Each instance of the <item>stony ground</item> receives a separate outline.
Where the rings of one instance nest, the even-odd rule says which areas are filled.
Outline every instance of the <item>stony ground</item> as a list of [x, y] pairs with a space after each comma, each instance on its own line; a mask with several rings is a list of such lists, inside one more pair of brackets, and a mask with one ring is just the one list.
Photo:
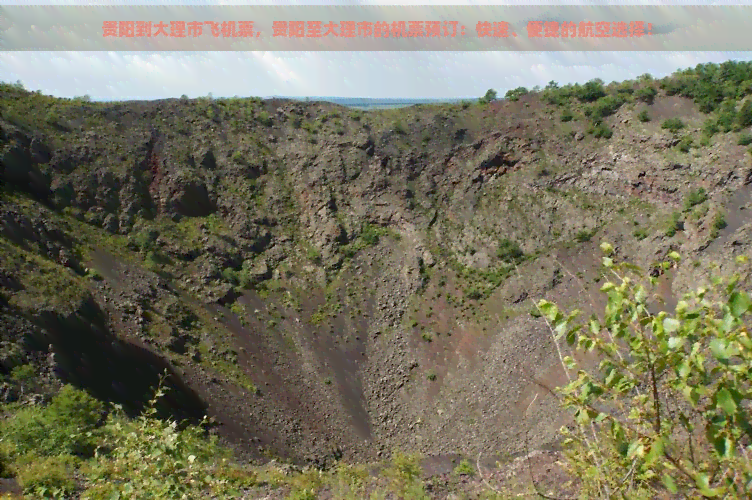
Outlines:
[[[52, 375], [137, 410], [160, 372], [169, 371], [174, 389], [166, 411], [194, 419], [208, 412], [217, 422], [216, 431], [250, 460], [280, 459], [325, 465], [335, 460], [372, 461], [387, 457], [396, 448], [421, 452], [439, 464], [453, 456], [520, 456], [556, 443], [558, 428], [569, 421], [549, 391], [564, 381], [550, 331], [530, 310], [540, 297], [591, 312], [602, 306], [596, 290], [602, 275], [598, 244], [610, 240], [621, 256], [649, 269], [672, 248], [685, 255], [685, 264], [664, 281], [662, 295], [669, 303], [708, 274], [710, 262], [725, 266], [737, 255], [750, 252], [750, 204], [752, 169], [748, 152], [733, 133], [715, 135], [711, 143], [680, 151], [680, 135], [698, 135], [704, 117], [688, 99], [659, 92], [652, 104], [632, 100], [604, 120], [614, 133], [609, 139], [593, 137], [578, 107], [573, 121], [561, 121], [561, 110], [534, 95], [483, 105], [421, 106], [363, 113], [329, 104], [253, 100], [176, 100], [107, 104], [71, 102], [5, 88], [0, 94], [0, 164], [5, 182], [0, 209], [0, 292], [4, 366], [30, 359], [42, 367], [53, 353]], [[465, 480], [468, 493], [488, 483], [530, 491], [532, 475], [541, 492], [559, 484], [555, 452], [539, 453]], [[446, 469], [438, 466], [431, 486], [436, 498], [453, 498]], [[687, 125], [679, 135], [660, 128], [663, 120], [680, 117]], [[706, 199], [687, 208], [686, 199], [703, 187]], [[669, 232], [673, 211], [682, 213], [683, 228]], [[722, 211], [728, 224], [714, 231], [713, 219]], [[653, 117], [648, 123], [636, 119], [644, 109]]]

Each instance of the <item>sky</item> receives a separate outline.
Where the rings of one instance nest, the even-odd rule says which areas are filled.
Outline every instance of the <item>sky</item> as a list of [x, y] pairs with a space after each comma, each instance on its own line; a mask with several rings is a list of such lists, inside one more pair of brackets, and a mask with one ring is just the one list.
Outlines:
[[[211, 94], [215, 97], [244, 96], [318, 96], [392, 98], [464, 98], [481, 96], [491, 87], [503, 95], [510, 88], [541, 86], [552, 80], [562, 84], [586, 81], [597, 77], [607, 82], [631, 79], [645, 73], [658, 77], [705, 62], [722, 62], [728, 60], [752, 60], [751, 52], [24, 52], [0, 52], [0, 81], [21, 81], [27, 89], [61, 97], [88, 96], [95, 100], [155, 99], [185, 95], [196, 97]], [[394, 4], [388, 0], [290, 1], [285, 2], [228, 0], [217, 2], [186, 0], [159, 1], [160, 5], [301, 4], [372, 4]], [[456, 5], [497, 3], [489, 0], [478, 2], [444, 0], [430, 3]], [[0, 6], [33, 4], [26, 0], [0, 0]], [[109, 2], [101, 0], [87, 4], [147, 4], [155, 2]], [[82, 5], [88, 2], [48, 1], [40, 3], [63, 5]], [[550, 1], [504, 2], [515, 4], [533, 3], [537, 5], [559, 3]], [[568, 2], [613, 5], [627, 2]], [[647, 6], [657, 2], [628, 2]], [[404, 2], [400, 4], [424, 4], [420, 1]]]

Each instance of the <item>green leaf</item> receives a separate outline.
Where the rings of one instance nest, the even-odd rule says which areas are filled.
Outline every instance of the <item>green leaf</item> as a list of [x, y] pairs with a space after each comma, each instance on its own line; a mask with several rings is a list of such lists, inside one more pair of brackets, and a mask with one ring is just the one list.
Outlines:
[[570, 346], [574, 345], [577, 339], [577, 334], [576, 336], [577, 331], [576, 329], [572, 329], [567, 333], [566, 337], [566, 341], [569, 346]]
[[628, 458], [633, 458], [636, 456], [642, 456], [644, 453], [644, 445], [638, 440], [630, 444], [627, 455]]
[[576, 363], [572, 357], [571, 356], [567, 356], [563, 358], [563, 360], [564, 364], [567, 369], [571, 370], [577, 367]]
[[670, 493], [675, 494], [679, 491], [678, 490], [675, 480], [670, 476], [668, 474], [664, 474], [662, 480], [664, 486], [668, 489]]
[[699, 391], [695, 387], [687, 386], [682, 387], [682, 391], [687, 400], [692, 404], [692, 406], [696, 408], [699, 403], [700, 395]]
[[601, 329], [601, 327], [600, 322], [596, 319], [594, 318], [590, 320], [590, 329], [591, 333], [595, 334], [599, 334]]
[[602, 262], [604, 267], [609, 268], [613, 267], [614, 263], [612, 258], [608, 257], [603, 257]]
[[688, 378], [692, 371], [690, 364], [686, 360], [682, 360], [679, 365], [677, 372], [681, 380], [685, 380]]
[[669, 258], [677, 262], [679, 262], [681, 259], [680, 255], [675, 251], [671, 251], [668, 255]]
[[650, 449], [645, 458], [646, 463], [651, 464], [662, 457], [664, 452], [664, 442], [662, 438], [658, 438], [655, 442], [653, 442]]
[[748, 311], [749, 311], [752, 306], [752, 301], [747, 293], [743, 291], [735, 291], [730, 296], [728, 304], [730, 308], [731, 312], [735, 318], [739, 318]]
[[680, 325], [679, 321], [673, 318], [665, 318], [663, 321], [663, 327], [665, 331], [665, 332], [670, 333], [674, 332], [678, 329]]
[[736, 274], [729, 279], [729, 280], [726, 287], [727, 293], [731, 294], [735, 290], [740, 278], [740, 276]]
[[602, 242], [600, 245], [600, 249], [602, 250], [604, 254], [609, 255], [610, 255], [614, 252], [613, 246], [606, 242]]
[[719, 390], [716, 394], [717, 404], [727, 415], [733, 415], [736, 411], [737, 405], [733, 398], [731, 393], [724, 387]]
[[715, 358], [719, 361], [724, 362], [728, 362], [729, 356], [727, 349], [728, 345], [724, 340], [716, 338], [710, 342], [710, 348]]
[[723, 457], [727, 456], [729, 452], [726, 436], [724, 436], [720, 427], [724, 425], [725, 422], [716, 422], [706, 427], [706, 437], [711, 444], [712, 444], [715, 451], [718, 456]]
[[644, 303], [644, 302], [647, 297], [647, 293], [644, 287], [640, 286], [639, 286], [635, 294], [635, 301], [638, 303]]
[[538, 307], [543, 315], [546, 316], [549, 321], [554, 321], [559, 311], [557, 307], [553, 303], [543, 300], [541, 300], [538, 305]]
[[607, 292], [614, 289], [615, 288], [615, 284], [611, 282], [605, 282], [600, 289], [601, 292]]
[[673, 350], [679, 349], [680, 348], [684, 345], [685, 341], [685, 339], [680, 337], [671, 337], [668, 341], [668, 347]]
[[706, 497], [718, 497], [719, 493], [718, 489], [711, 489], [709, 483], [709, 478], [707, 474], [701, 473], [695, 477], [695, 482], [702, 495]]
[[675, 309], [676, 313], [679, 314], [685, 313], [689, 307], [689, 303], [684, 300], [679, 300], [681, 301], [678, 301], [676, 306]]

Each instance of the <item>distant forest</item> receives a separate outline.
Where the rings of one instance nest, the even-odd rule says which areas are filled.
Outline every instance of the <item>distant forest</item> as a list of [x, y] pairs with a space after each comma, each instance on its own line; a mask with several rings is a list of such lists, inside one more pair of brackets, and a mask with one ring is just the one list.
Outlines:
[[476, 101], [478, 98], [459, 99], [421, 99], [399, 98], [358, 98], [336, 97], [314, 97], [304, 98], [294, 97], [289, 99], [301, 100], [330, 102], [350, 107], [362, 109], [399, 108], [419, 104], [454, 103], [464, 101]]

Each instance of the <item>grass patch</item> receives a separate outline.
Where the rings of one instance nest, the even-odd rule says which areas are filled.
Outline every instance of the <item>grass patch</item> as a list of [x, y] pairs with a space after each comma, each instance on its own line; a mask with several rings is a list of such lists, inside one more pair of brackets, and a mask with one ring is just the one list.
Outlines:
[[577, 232], [575, 236], [575, 241], [582, 243], [590, 241], [595, 234], [597, 233], [597, 229], [592, 229], [588, 230], [584, 229]]
[[677, 232], [683, 230], [684, 224], [681, 218], [681, 214], [678, 212], [673, 212], [667, 224], [665, 232], [666, 236], [671, 237], [675, 236]]
[[638, 240], [643, 240], [648, 237], [648, 233], [647, 229], [643, 228], [638, 228], [633, 232], [633, 236]]
[[86, 279], [76, 275], [73, 271], [36, 254], [23, 249], [0, 237], [0, 252], [3, 256], [3, 265], [19, 278], [23, 288], [10, 296], [10, 303], [26, 309], [43, 309], [48, 307], [58, 310], [67, 310], [81, 303], [83, 299], [89, 295], [89, 287]]

